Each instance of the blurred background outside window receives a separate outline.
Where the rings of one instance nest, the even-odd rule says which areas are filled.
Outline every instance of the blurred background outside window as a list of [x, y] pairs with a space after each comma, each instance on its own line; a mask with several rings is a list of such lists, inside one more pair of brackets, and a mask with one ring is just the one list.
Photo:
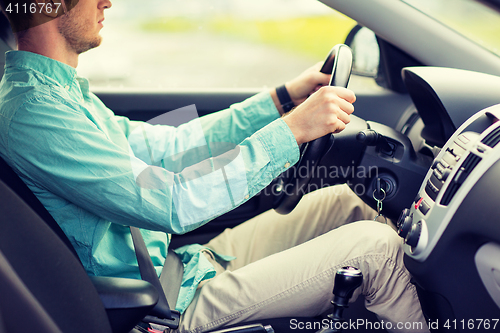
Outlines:
[[182, 89], [221, 89], [260, 88], [277, 86], [293, 78], [315, 63], [323, 60], [334, 45], [343, 42], [356, 22], [315, 0], [150, 0], [144, 1], [120, 0], [113, 2], [113, 7], [105, 11], [106, 19], [102, 30], [103, 42], [100, 47], [81, 55], [78, 71], [80, 75], [89, 78], [92, 87], [99, 89], [113, 88]]

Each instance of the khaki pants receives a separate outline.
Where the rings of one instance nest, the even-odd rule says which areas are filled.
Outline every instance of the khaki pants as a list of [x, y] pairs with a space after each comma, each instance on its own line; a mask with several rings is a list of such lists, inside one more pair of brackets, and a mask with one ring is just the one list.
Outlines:
[[[221, 326], [269, 318], [290, 317], [311, 317], [319, 315], [332, 308], [331, 302], [334, 277], [339, 268], [349, 265], [359, 268], [364, 276], [362, 286], [355, 291], [352, 302], [362, 293], [367, 308], [385, 322], [389, 332], [428, 332], [415, 288], [410, 282], [410, 276], [404, 265], [400, 238], [390, 226], [375, 221], [350, 222], [373, 219], [376, 213], [360, 200], [346, 185], [319, 190], [305, 196], [291, 214], [284, 216], [270, 210], [232, 229], [228, 229], [208, 243], [208, 247], [219, 253], [238, 257], [223, 267], [210, 256], [217, 271], [217, 276], [206, 282], [198, 289], [194, 299], [181, 318], [179, 332], [201, 332], [215, 329]], [[410, 326], [418, 327], [411, 331]], [[392, 329], [387, 326], [391, 322]]]

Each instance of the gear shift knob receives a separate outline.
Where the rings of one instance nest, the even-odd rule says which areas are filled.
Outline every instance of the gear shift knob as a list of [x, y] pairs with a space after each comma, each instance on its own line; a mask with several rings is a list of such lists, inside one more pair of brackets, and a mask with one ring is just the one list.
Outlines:
[[333, 291], [334, 297], [332, 302], [333, 306], [333, 312], [327, 317], [331, 319], [332, 323], [331, 327], [326, 327], [316, 333], [337, 333], [342, 331], [342, 323], [344, 322], [343, 315], [344, 310], [348, 305], [349, 301], [352, 296], [354, 291], [362, 284], [363, 278], [362, 272], [354, 267], [348, 266], [342, 268], [336, 272]]
[[347, 307], [349, 300], [352, 296], [354, 291], [362, 284], [363, 278], [362, 272], [358, 269], [353, 267], [347, 266], [349, 267], [344, 267], [337, 271], [335, 278], [333, 292], [334, 295], [333, 304], [338, 306]]

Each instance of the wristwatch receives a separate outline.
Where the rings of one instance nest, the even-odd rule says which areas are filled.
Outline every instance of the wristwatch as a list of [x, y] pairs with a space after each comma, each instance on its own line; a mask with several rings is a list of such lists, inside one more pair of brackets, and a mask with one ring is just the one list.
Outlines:
[[290, 111], [291, 110], [295, 107], [295, 105], [290, 96], [285, 86], [286, 85], [283, 85], [276, 88], [276, 90], [277, 96], [282, 107], [285, 113]]

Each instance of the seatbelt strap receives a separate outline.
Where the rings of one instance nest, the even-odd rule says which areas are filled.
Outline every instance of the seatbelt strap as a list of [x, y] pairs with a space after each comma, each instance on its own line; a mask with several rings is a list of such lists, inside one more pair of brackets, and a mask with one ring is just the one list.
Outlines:
[[[153, 264], [140, 230], [138, 228], [130, 226], [130, 228], [140, 272], [142, 279], [152, 284], [157, 289], [159, 296], [158, 302], [151, 312], [153, 316], [146, 316], [144, 319], [145, 321], [166, 326], [173, 329], [177, 329], [179, 324], [180, 314], [178, 311], [170, 309], [167, 299]], [[165, 262], [165, 266], [169, 264], [168, 260], [169, 257], [176, 257], [178, 261], [180, 261], [173, 252], [167, 254], [167, 259]], [[171, 271], [176, 272], [175, 266], [165, 271]], [[172, 289], [177, 286], [172, 283]], [[170, 262], [176, 258], [174, 258], [169, 260]], [[182, 270], [180, 276], [182, 280]], [[173, 275], [178, 277], [178, 274]], [[180, 281], [178, 285], [180, 286]]]
[[163, 269], [160, 276], [160, 285], [167, 287], [164, 289], [166, 296], [167, 300], [175, 307], [183, 278], [184, 266], [178, 255], [173, 251], [169, 248], [167, 255], [164, 265]]

